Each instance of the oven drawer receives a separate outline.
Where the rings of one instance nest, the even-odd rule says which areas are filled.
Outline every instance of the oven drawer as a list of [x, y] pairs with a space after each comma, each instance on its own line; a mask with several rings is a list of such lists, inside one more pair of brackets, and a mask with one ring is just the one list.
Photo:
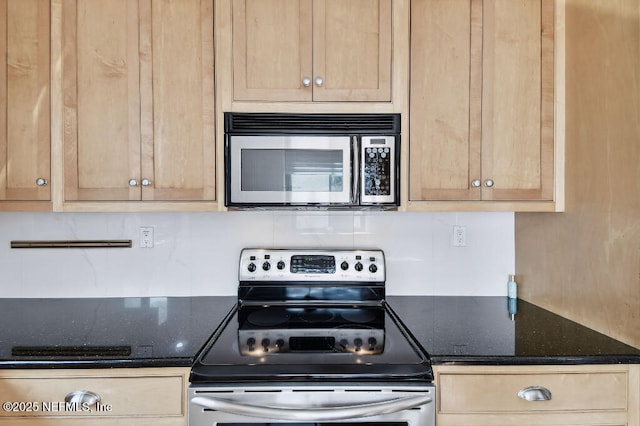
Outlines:
[[[0, 395], [2, 395], [3, 408], [0, 412], [0, 423], [2, 418], [38, 417], [61, 418], [81, 417], [95, 419], [109, 417], [168, 417], [185, 418], [185, 393], [188, 369], [155, 368], [153, 369], [127, 369], [53, 370], [3, 370], [0, 375]], [[99, 396], [99, 402], [80, 399], [80, 391], [89, 392]], [[78, 392], [74, 401], [69, 395]]]
[[465, 368], [441, 370], [438, 376], [439, 402], [439, 413], [445, 414], [468, 413], [523, 413], [627, 411], [629, 373], [623, 369], [612, 371], [607, 365], [601, 368], [570, 368], [554, 367], [557, 371], [547, 368], [478, 368], [467, 370]]

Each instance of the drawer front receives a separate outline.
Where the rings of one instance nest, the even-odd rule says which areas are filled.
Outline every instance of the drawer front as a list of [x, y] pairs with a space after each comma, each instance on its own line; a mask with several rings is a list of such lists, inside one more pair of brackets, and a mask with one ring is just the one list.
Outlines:
[[[589, 411], [614, 410], [623, 411], [627, 409], [627, 374], [623, 372], [609, 372], [599, 373], [588, 373], [519, 374], [440, 374], [439, 385], [441, 392], [439, 399], [441, 413], [487, 413], [518, 412]], [[551, 393], [551, 400], [528, 401], [518, 396], [519, 392], [531, 386], [546, 388]]]
[[[117, 377], [88, 377], [46, 377], [38, 378], [32, 377], [24, 378], [16, 377], [0, 379], [0, 392], [3, 408], [0, 412], [0, 417], [82, 416], [86, 417], [123, 416], [183, 416], [184, 382], [183, 376]], [[93, 405], [78, 403], [65, 403], [65, 395], [75, 391], [90, 391], [100, 396], [100, 401]]]

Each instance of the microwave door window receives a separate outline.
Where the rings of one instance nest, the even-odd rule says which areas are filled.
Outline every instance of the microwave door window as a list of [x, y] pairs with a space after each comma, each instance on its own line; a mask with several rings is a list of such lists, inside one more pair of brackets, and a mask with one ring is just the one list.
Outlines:
[[285, 177], [283, 173], [285, 165], [284, 150], [259, 149], [243, 149], [241, 156], [241, 191], [278, 192], [283, 191], [285, 187]]
[[344, 194], [350, 193], [347, 187], [350, 178], [345, 178], [345, 172], [350, 172], [350, 164], [345, 165], [345, 158], [344, 151], [340, 149], [268, 149], [252, 148], [241, 150], [241, 192], [245, 194], [254, 193], [261, 193], [255, 198], [261, 201], [289, 203], [315, 203], [344, 202]]
[[312, 150], [294, 149], [285, 151], [285, 191], [290, 192], [343, 192], [343, 174], [342, 151], [336, 150]]

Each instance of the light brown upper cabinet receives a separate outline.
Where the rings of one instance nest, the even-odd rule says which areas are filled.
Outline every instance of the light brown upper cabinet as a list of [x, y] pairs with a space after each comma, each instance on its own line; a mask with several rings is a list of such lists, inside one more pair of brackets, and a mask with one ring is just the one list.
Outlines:
[[[554, 0], [413, 0], [411, 4], [411, 73], [410, 106], [409, 209], [429, 208], [429, 201], [488, 201], [482, 209], [529, 210], [554, 210]], [[482, 203], [448, 204], [453, 209], [477, 209]], [[520, 204], [527, 200], [536, 203]]]
[[215, 164], [213, 30], [213, 0], [115, 0], [103, 1], [81, 0], [64, 0], [62, 4], [62, 72], [64, 171], [64, 201], [198, 201], [215, 199]]
[[295, 101], [300, 102], [323, 101], [366, 101], [391, 102], [392, 21], [391, 0], [232, 0], [232, 37], [233, 99], [237, 101]]
[[[0, 210], [13, 209], [7, 201], [47, 201], [51, 200], [50, 180], [51, 166], [50, 117], [50, 36], [49, 31], [50, 9], [48, 0], [1, 0], [0, 6]], [[50, 203], [22, 204], [18, 209], [36, 210], [41, 209], [51, 209]]]

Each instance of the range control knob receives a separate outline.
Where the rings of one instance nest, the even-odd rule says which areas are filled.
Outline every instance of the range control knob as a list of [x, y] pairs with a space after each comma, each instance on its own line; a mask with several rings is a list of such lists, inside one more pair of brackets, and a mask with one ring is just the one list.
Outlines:
[[377, 340], [373, 337], [368, 338], [369, 350], [373, 351], [375, 348], [377, 344]]
[[347, 261], [343, 261], [340, 266], [343, 271], [346, 271], [349, 267], [349, 265]]
[[271, 264], [269, 262], [265, 261], [262, 266], [262, 268], [265, 272], [266, 271], [270, 270], [271, 266]]
[[249, 351], [253, 351], [255, 348], [255, 344], [256, 342], [254, 338], [249, 338], [246, 343], [248, 347]]
[[255, 272], [257, 268], [256, 267], [255, 262], [254, 264], [253, 262], [249, 264], [247, 268], [249, 272]]
[[277, 269], [279, 270], [283, 270], [285, 267], [285, 262], [281, 260], [277, 262]]
[[264, 338], [263, 340], [262, 338], [261, 344], [263, 348], [264, 352], [268, 352], [269, 350], [270, 341], [268, 338]]
[[363, 264], [361, 262], [357, 262], [354, 267], [356, 271], [360, 272], [361, 271], [363, 270]]
[[284, 347], [285, 343], [283, 339], [277, 339], [275, 343], [275, 347], [278, 349], [280, 349]]
[[376, 264], [371, 264], [369, 267], [369, 271], [372, 273], [376, 273], [378, 269]]
[[363, 342], [361, 338], [356, 338], [355, 340], [354, 338], [354, 342], [355, 350], [356, 352], [360, 351], [362, 346]]

